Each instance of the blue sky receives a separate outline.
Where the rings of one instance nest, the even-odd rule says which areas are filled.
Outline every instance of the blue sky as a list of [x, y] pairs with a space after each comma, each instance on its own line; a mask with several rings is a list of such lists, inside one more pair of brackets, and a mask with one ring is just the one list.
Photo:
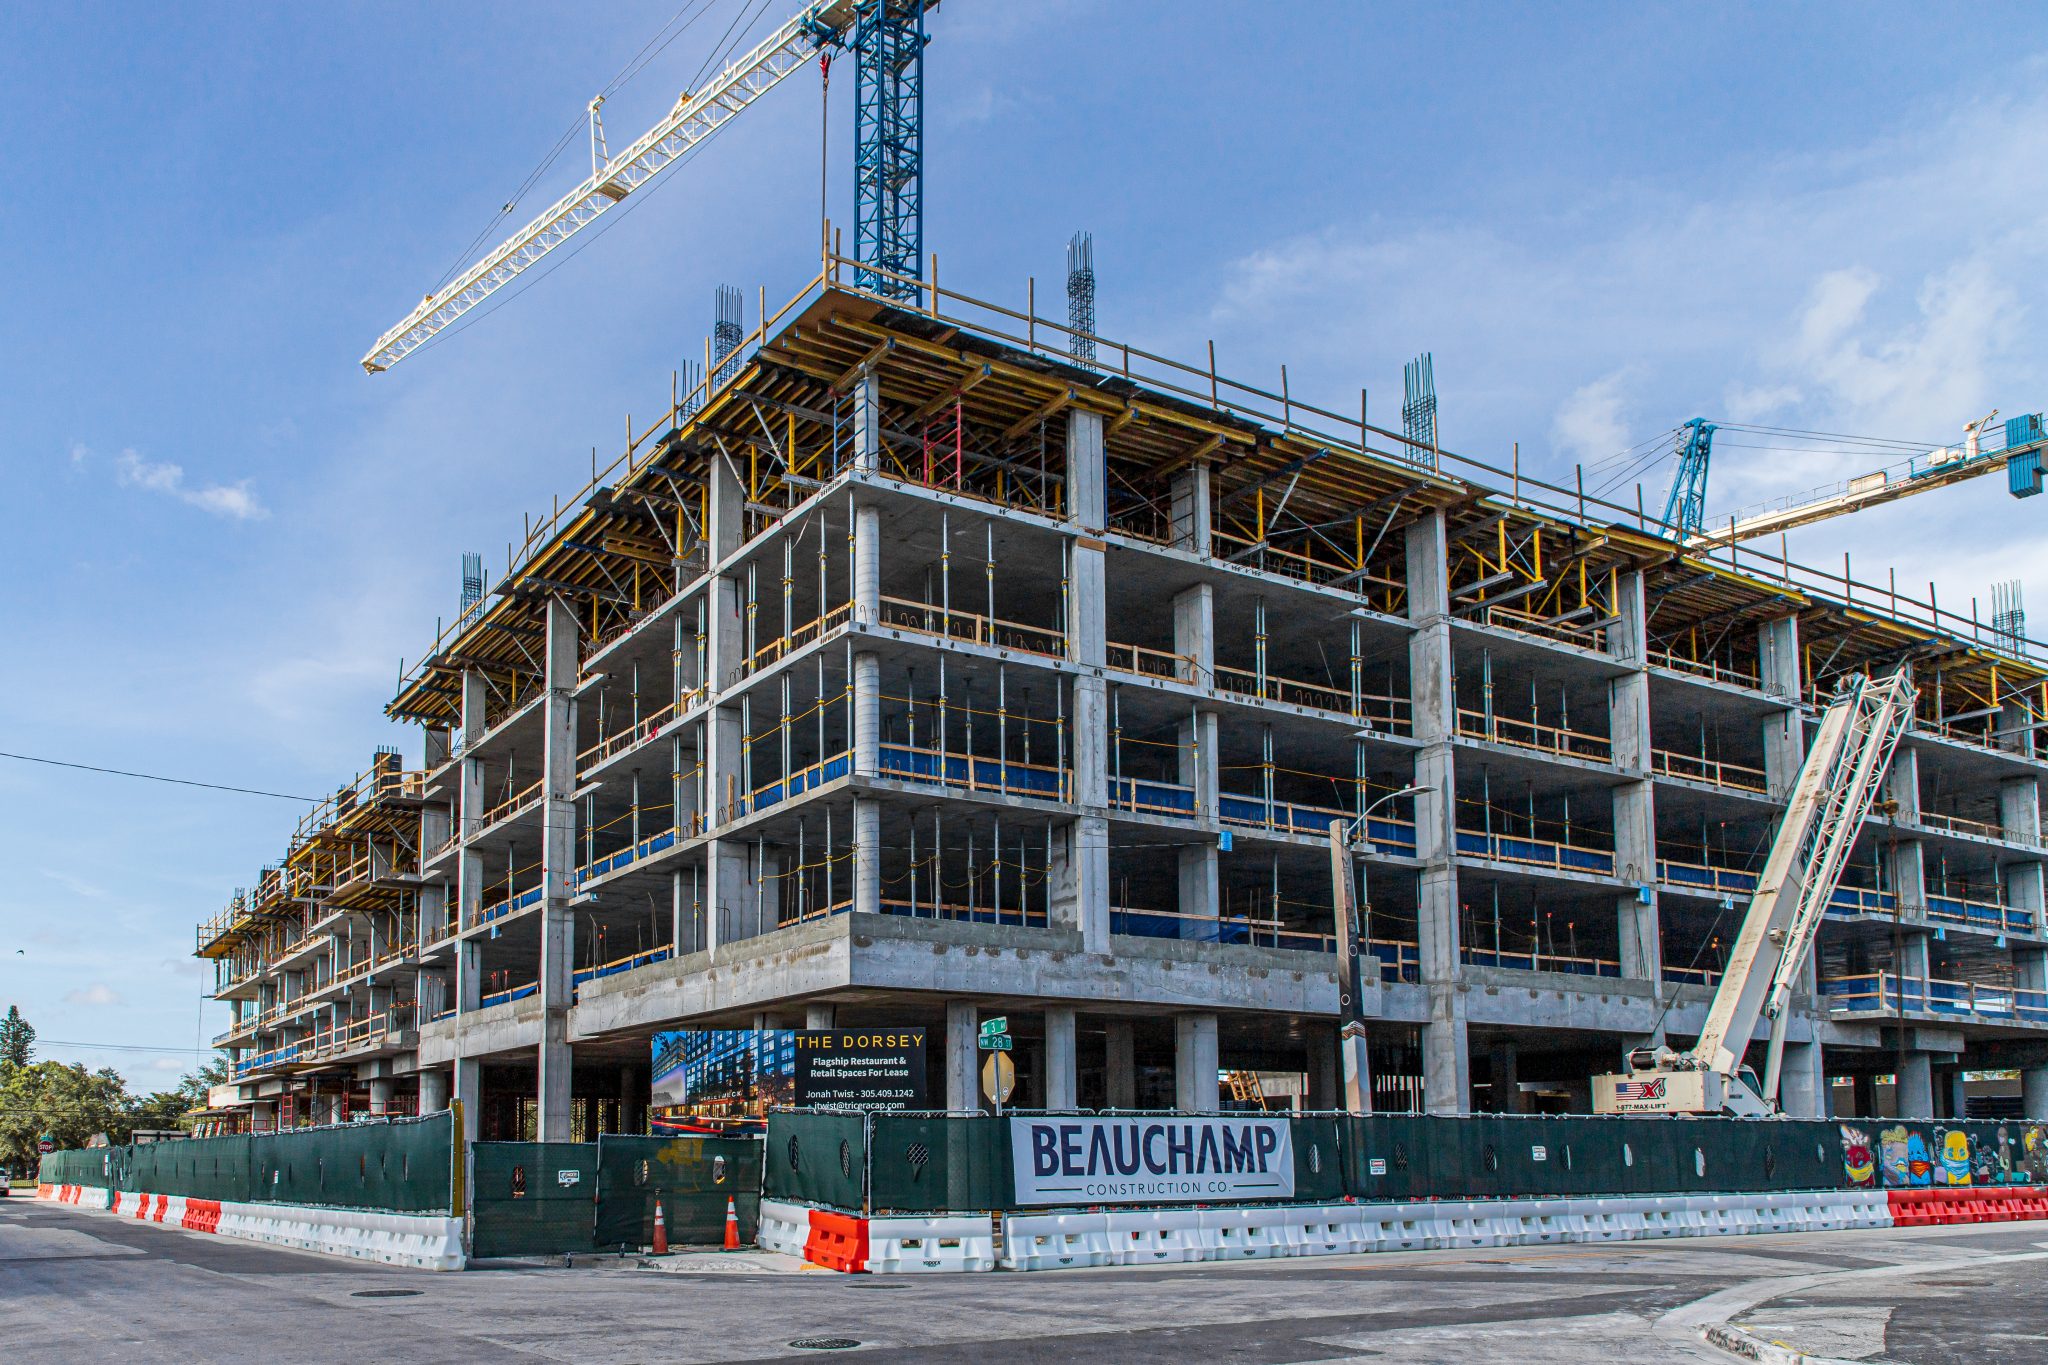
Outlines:
[[[786, 297], [813, 268], [820, 149], [816, 76], [795, 76], [582, 252], [508, 306], [387, 375], [364, 377], [355, 359], [423, 293], [674, 5], [445, 4], [12, 6], [0, 19], [0, 463], [10, 516], [0, 583], [0, 749], [293, 793], [321, 793], [362, 768], [377, 743], [419, 744], [380, 718], [398, 671], [455, 603], [461, 550], [501, 559], [508, 536], [666, 399], [670, 369], [699, 351], [715, 284]], [[2048, 16], [2035, 6], [1556, 6], [946, 0], [928, 59], [928, 238], [949, 287], [1020, 302], [1027, 275], [1056, 283], [1068, 234], [1096, 232], [1103, 332], [1192, 360], [1213, 337], [1223, 369], [1350, 406], [1361, 384], [1392, 419], [1405, 358], [1433, 350], [1447, 447], [1568, 473], [1696, 415], [1944, 442], [1985, 409], [2041, 409], [2048, 210]], [[0, 762], [0, 1005], [17, 1001], [47, 1039], [188, 1051], [45, 1050], [165, 1083], [224, 1022], [190, 953], [193, 927], [280, 850], [297, 805]], [[2014, 503], [1989, 479], [1805, 535], [1793, 552], [1940, 588], [1955, 603], [2015, 576], [2048, 593], [2034, 503]], [[664, 111], [743, 0], [723, 0], [606, 106], [615, 147]], [[1824, 460], [1723, 456], [1709, 511], [1841, 473]], [[832, 84], [831, 212], [847, 218], [848, 71]], [[574, 178], [580, 143], [529, 205]]]

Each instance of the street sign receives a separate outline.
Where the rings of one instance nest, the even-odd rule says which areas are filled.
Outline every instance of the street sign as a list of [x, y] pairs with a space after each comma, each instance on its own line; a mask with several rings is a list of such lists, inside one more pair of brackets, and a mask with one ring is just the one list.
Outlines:
[[980, 1036], [984, 1039], [1008, 1033], [1006, 1017], [997, 1017], [981, 1022], [979, 1030]]
[[978, 1040], [979, 1049], [984, 1051], [997, 1052], [1008, 1052], [1012, 1050], [1013, 1040], [1009, 1034], [992, 1035], [984, 1034]]
[[1014, 1089], [1015, 1081], [1015, 1067], [1007, 1053], [996, 1052], [991, 1054], [981, 1069], [982, 1091], [992, 1102], [999, 1106], [1008, 1099]]

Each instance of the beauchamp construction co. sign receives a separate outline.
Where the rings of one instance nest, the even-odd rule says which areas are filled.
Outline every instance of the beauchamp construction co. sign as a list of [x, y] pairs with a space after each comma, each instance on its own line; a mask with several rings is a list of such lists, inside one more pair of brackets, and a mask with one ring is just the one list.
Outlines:
[[1226, 1117], [1126, 1118], [1012, 1117], [1010, 1123], [1016, 1202], [1021, 1205], [1050, 1205], [1284, 1199], [1295, 1194], [1294, 1165], [1289, 1124], [1284, 1120]]

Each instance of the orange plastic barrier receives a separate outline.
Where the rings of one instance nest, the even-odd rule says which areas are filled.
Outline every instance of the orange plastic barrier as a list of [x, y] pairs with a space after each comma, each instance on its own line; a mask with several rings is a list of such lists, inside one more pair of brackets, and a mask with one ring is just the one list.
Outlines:
[[809, 1212], [810, 1227], [804, 1254], [807, 1261], [843, 1273], [863, 1273], [867, 1270], [868, 1240], [867, 1221], [862, 1218], [813, 1209]]

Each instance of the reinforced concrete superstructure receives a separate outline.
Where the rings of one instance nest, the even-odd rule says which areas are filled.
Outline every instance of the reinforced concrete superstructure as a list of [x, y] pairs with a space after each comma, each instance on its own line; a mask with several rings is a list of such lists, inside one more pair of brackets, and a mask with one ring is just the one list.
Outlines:
[[975, 1108], [979, 1019], [1008, 1016], [1024, 1106], [1218, 1108], [1228, 1073], [1296, 1073], [1310, 1106], [1335, 1105], [1337, 995], [1329, 825], [1345, 821], [1358, 880], [1373, 1103], [1441, 1112], [1589, 1108], [1588, 1080], [1637, 1043], [1695, 1035], [1818, 708], [1845, 675], [1912, 663], [1919, 707], [1836, 899], [1789, 1035], [1786, 1111], [1959, 1115], [1964, 1070], [2019, 1068], [2028, 1115], [2048, 1118], [2048, 930], [2035, 727], [2048, 709], [2048, 673], [2031, 644], [1924, 599], [1743, 547], [1686, 553], [1653, 517], [1440, 449], [1433, 420], [1399, 433], [1276, 392], [922, 283], [876, 293], [829, 252], [816, 279], [714, 362], [578, 494], [526, 523], [501, 572], [405, 674], [387, 713], [424, 729], [418, 767], [389, 752], [299, 824], [283, 858], [197, 935], [235, 1022], [220, 1039], [253, 1127], [463, 1102], [471, 1136], [572, 1139], [644, 1124], [653, 1034], [690, 1027], [926, 1025], [934, 1107]]

